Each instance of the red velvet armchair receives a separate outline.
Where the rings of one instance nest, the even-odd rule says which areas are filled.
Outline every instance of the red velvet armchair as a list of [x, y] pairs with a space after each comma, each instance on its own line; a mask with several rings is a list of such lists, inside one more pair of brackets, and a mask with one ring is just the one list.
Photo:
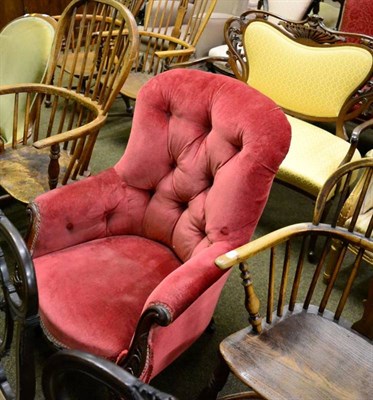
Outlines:
[[344, 2], [339, 30], [346, 32], [349, 32], [363, 34], [373, 36], [373, 27], [372, 23], [373, 11], [373, 2], [370, 0], [345, 0]]
[[[31, 204], [32, 226], [28, 241], [34, 264], [38, 292], [40, 324], [48, 339], [59, 347], [83, 350], [114, 361], [146, 382], [159, 373], [194, 342], [208, 326], [227, 275], [214, 266], [214, 261], [217, 256], [249, 240], [265, 205], [275, 174], [288, 149], [290, 141], [290, 127], [281, 109], [271, 100], [238, 80], [195, 70], [173, 70], [158, 75], [146, 84], [138, 96], [130, 138], [124, 155], [116, 165], [95, 176], [41, 195]], [[32, 340], [24, 339], [25, 353], [32, 351]]]

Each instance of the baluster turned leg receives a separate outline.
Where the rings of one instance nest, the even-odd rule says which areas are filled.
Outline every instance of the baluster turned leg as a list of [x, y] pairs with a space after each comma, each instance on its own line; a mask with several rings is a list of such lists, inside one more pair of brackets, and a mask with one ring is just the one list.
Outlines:
[[260, 307], [260, 303], [252, 285], [251, 275], [250, 273], [248, 264], [245, 262], [239, 264], [239, 266], [241, 273], [241, 277], [245, 292], [245, 307], [249, 315], [249, 321], [255, 333], [260, 333], [262, 329], [262, 319], [259, 313]]
[[60, 171], [59, 160], [58, 162], [60, 155], [60, 149], [59, 144], [55, 144], [51, 146], [50, 153], [50, 161], [48, 169], [48, 180], [50, 189], [52, 189], [56, 188]]

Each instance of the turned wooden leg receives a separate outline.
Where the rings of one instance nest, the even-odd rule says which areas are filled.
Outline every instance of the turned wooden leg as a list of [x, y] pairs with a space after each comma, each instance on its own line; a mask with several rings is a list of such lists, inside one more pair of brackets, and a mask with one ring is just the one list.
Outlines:
[[59, 160], [58, 162], [60, 155], [60, 149], [59, 144], [55, 144], [51, 146], [50, 151], [50, 162], [48, 168], [48, 180], [50, 189], [52, 189], [56, 188], [60, 171]]
[[130, 99], [126, 96], [122, 94], [121, 95], [123, 100], [124, 100], [126, 107], [126, 109], [127, 113], [132, 115], [133, 113], [133, 107], [130, 102]]
[[219, 392], [222, 390], [227, 381], [230, 371], [227, 365], [221, 355], [219, 353], [219, 363], [212, 376], [208, 384], [201, 392], [197, 398], [197, 400], [216, 400]]

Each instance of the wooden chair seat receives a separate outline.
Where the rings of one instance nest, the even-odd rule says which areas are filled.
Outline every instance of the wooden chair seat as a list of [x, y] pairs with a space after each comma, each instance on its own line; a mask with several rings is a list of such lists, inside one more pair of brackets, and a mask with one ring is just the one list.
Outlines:
[[[82, 75], [86, 77], [87, 80], [91, 73], [91, 71], [96, 69], [94, 62], [95, 56], [95, 52], [92, 51], [86, 54], [82, 52], [76, 55], [72, 53], [68, 55], [65, 62], [64, 69], [67, 73], [71, 74], [72, 73], [78, 76]], [[58, 66], [62, 65], [63, 60], [63, 56], [60, 56], [58, 62]]]
[[[233, 373], [258, 393], [266, 398], [289, 399], [369, 399], [373, 391], [373, 383], [371, 378], [373, 374], [373, 349], [370, 342], [329, 319], [311, 312], [302, 311], [299, 304], [299, 312], [283, 318], [271, 328], [263, 331], [260, 335], [253, 333], [247, 328], [233, 334], [221, 342], [220, 350], [224, 358], [229, 365]], [[291, 342], [287, 339], [292, 336]], [[269, 369], [272, 373], [268, 374]]]
[[141, 87], [153, 77], [153, 75], [146, 72], [141, 72], [132, 71], [128, 76], [126, 81], [124, 85], [121, 90], [121, 93], [126, 96], [130, 98], [136, 98], [139, 91]]
[[[38, 149], [31, 146], [23, 146], [16, 149], [7, 147], [5, 151], [1, 153], [0, 161], [1, 179], [1, 186], [13, 197], [24, 203], [27, 203], [35, 198], [36, 196], [49, 190], [49, 184], [47, 175], [43, 173], [45, 169], [44, 167], [49, 164], [50, 156], [50, 148]], [[68, 151], [61, 150], [59, 160], [60, 174], [64, 175], [71, 160], [71, 156]]]

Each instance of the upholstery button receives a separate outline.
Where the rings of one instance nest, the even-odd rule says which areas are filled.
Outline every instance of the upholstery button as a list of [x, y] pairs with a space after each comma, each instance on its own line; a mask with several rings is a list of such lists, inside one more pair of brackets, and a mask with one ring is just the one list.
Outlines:
[[230, 232], [229, 231], [228, 227], [224, 226], [226, 227], [222, 227], [220, 230], [221, 234], [226, 235]]
[[72, 230], [74, 226], [70, 221], [66, 226], [67, 230]]

